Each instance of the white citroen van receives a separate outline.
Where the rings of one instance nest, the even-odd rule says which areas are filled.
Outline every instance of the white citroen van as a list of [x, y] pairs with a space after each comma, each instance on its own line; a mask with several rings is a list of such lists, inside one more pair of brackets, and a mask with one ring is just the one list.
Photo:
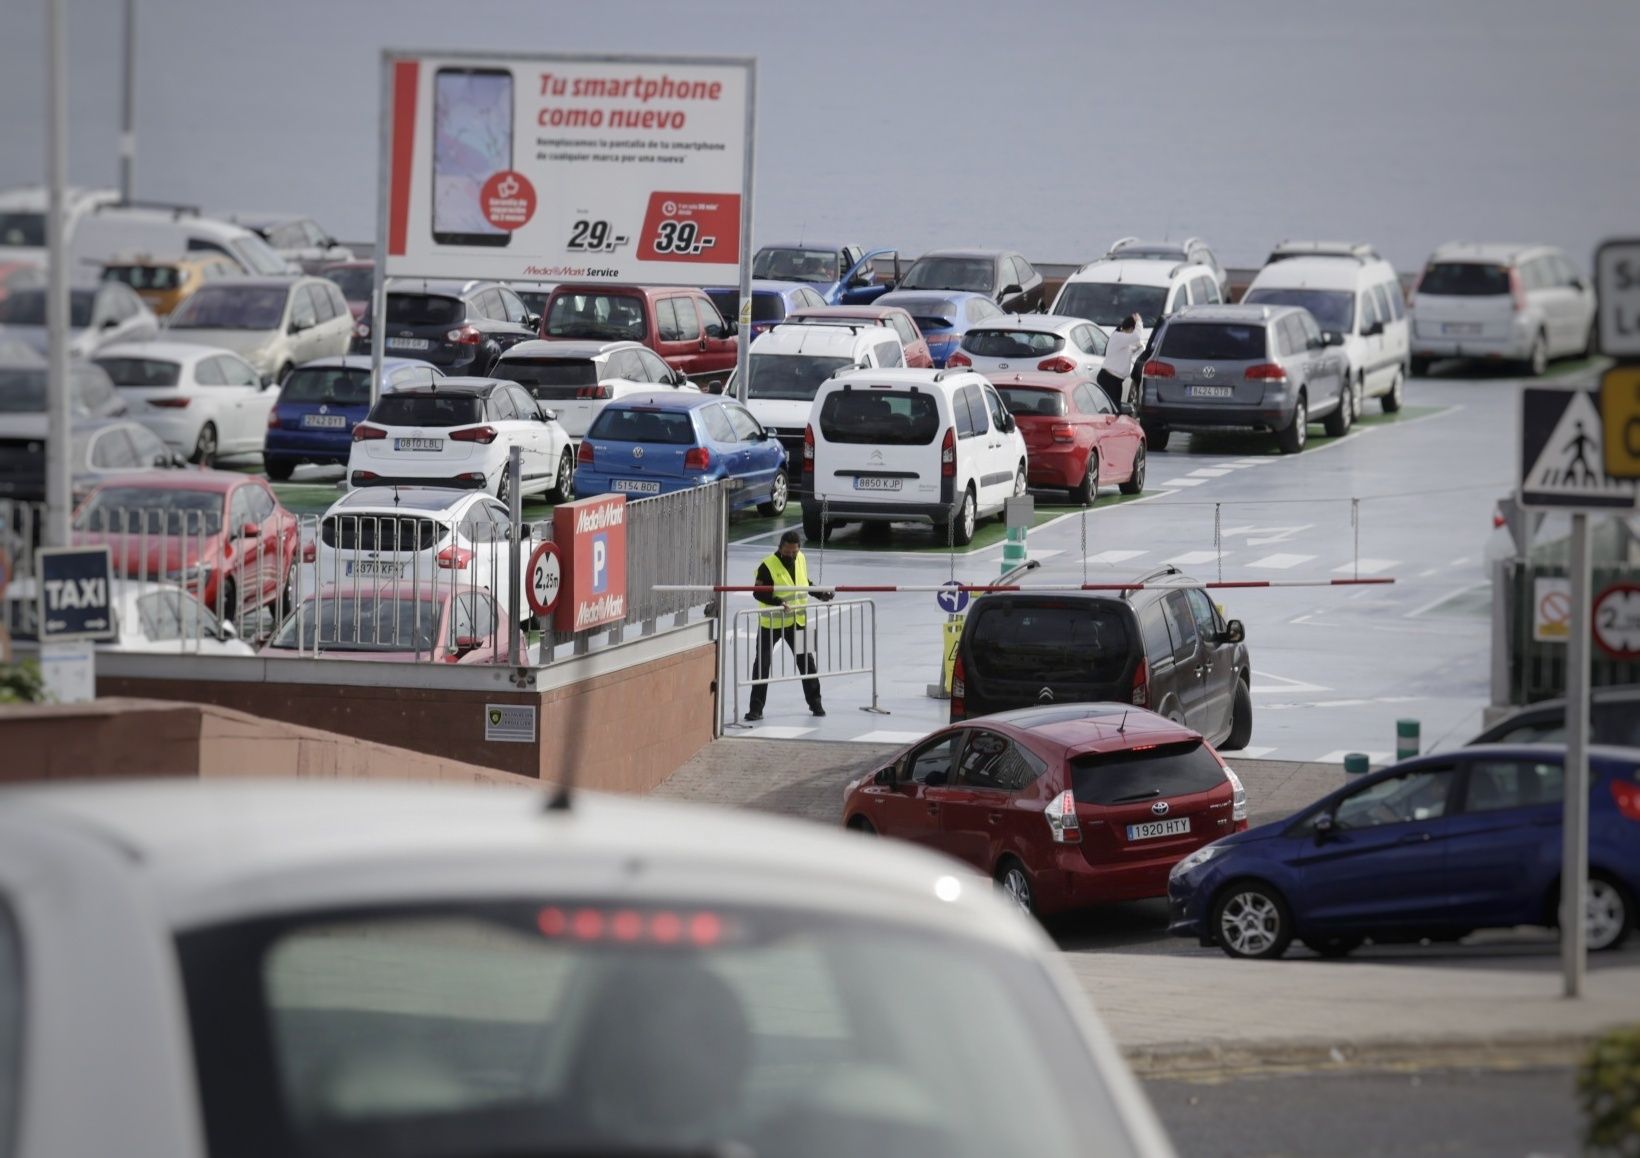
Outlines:
[[275, 276], [298, 270], [271, 249], [260, 236], [241, 226], [207, 217], [187, 206], [169, 207], [138, 204], [98, 204], [80, 218], [69, 246], [76, 270], [100, 270], [105, 263], [119, 254], [142, 253], [155, 259], [212, 253], [226, 254], [250, 276]]
[[1343, 252], [1314, 256], [1280, 257], [1280, 250], [1255, 278], [1241, 300], [1246, 304], [1287, 305], [1308, 308], [1322, 330], [1341, 334], [1353, 408], [1352, 421], [1361, 416], [1366, 399], [1377, 397], [1385, 414], [1401, 409], [1410, 356], [1410, 328], [1403, 294], [1394, 268], [1381, 258]]
[[1026, 493], [1027, 455], [1022, 434], [991, 383], [974, 371], [899, 368], [859, 370], [840, 374], [822, 382], [814, 400], [804, 438], [804, 530], [808, 541], [820, 541], [839, 524], [913, 522], [928, 524], [960, 546], [971, 542], [979, 518], [1001, 513], [1008, 498]]

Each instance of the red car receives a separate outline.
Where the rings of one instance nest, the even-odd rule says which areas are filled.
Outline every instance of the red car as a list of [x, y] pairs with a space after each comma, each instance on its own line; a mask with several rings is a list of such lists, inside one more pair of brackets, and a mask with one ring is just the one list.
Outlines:
[[305, 598], [299, 609], [286, 619], [260, 654], [277, 657], [321, 656], [349, 660], [475, 664], [505, 662], [508, 639], [503, 619], [488, 588], [391, 582], [376, 586], [326, 586]]
[[883, 325], [893, 329], [900, 338], [904, 351], [904, 366], [915, 368], [934, 368], [934, 363], [931, 351], [917, 324], [908, 311], [901, 307], [866, 305], [838, 305], [798, 309], [788, 314], [786, 321], [861, 321]]
[[300, 549], [298, 519], [283, 507], [263, 479], [229, 471], [197, 470], [113, 476], [96, 485], [74, 515], [74, 544], [110, 546], [114, 575], [178, 582], [222, 617], [242, 624], [242, 615], [276, 606], [286, 590]]
[[1143, 491], [1146, 457], [1146, 437], [1130, 406], [1124, 405], [1119, 413], [1098, 383], [1068, 375], [1044, 372], [994, 373], [987, 374], [1016, 420], [1028, 451], [1028, 485], [1034, 488], [1067, 489], [1073, 502], [1088, 507], [1097, 501], [1099, 485], [1117, 484], [1124, 495], [1137, 495]]
[[640, 342], [704, 389], [719, 393], [737, 362], [736, 322], [724, 320], [709, 296], [700, 288], [593, 284], [563, 284], [554, 288], [547, 300], [538, 331], [542, 339], [630, 340]]
[[1199, 733], [1146, 710], [1116, 703], [1052, 705], [1001, 713], [964, 722], [932, 734], [883, 767], [850, 784], [844, 794], [845, 827], [914, 841], [967, 861], [992, 876], [1018, 906], [1039, 916], [1099, 904], [1166, 896], [1171, 866], [1206, 844], [1247, 827], [1246, 797], [1241, 782]]

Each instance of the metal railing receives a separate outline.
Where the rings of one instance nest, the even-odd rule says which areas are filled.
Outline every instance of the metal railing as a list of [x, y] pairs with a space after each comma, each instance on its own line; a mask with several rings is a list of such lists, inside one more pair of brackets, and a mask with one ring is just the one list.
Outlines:
[[814, 679], [823, 680], [869, 674], [871, 681], [871, 701], [861, 709], [885, 715], [878, 703], [875, 601], [870, 599], [840, 600], [824, 603], [811, 600], [803, 606], [804, 625], [792, 627], [789, 647], [782, 629], [771, 629], [767, 670], [759, 663], [764, 640], [761, 616], [780, 611], [765, 604], [735, 612], [728, 659], [732, 691], [730, 726], [739, 726], [741, 689]]

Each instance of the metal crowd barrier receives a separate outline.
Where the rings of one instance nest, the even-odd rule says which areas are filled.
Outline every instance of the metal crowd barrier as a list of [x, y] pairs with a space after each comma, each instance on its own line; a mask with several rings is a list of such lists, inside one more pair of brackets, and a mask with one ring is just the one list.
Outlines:
[[811, 599], [804, 607], [805, 625], [795, 628], [792, 636], [799, 654], [814, 659], [809, 671], [777, 633], [771, 649], [770, 670], [757, 677], [753, 674], [760, 647], [760, 616], [776, 609], [762, 605], [735, 612], [731, 640], [732, 726], [740, 725], [741, 691], [759, 685], [798, 682], [811, 677], [823, 680], [856, 675], [871, 675], [871, 702], [861, 709], [886, 715], [878, 704], [875, 603], [874, 599], [838, 600], [824, 603]]

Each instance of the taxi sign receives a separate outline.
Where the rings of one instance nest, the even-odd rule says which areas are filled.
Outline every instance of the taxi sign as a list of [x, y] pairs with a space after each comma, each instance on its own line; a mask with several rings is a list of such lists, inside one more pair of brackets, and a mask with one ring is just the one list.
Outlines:
[[36, 556], [38, 599], [37, 620], [39, 641], [43, 644], [76, 641], [106, 641], [115, 638], [111, 596], [111, 558], [108, 546], [41, 549]]
[[1604, 372], [1600, 389], [1600, 408], [1603, 431], [1603, 456], [1606, 475], [1616, 478], [1632, 479], [1640, 478], [1640, 365], [1621, 365]]

